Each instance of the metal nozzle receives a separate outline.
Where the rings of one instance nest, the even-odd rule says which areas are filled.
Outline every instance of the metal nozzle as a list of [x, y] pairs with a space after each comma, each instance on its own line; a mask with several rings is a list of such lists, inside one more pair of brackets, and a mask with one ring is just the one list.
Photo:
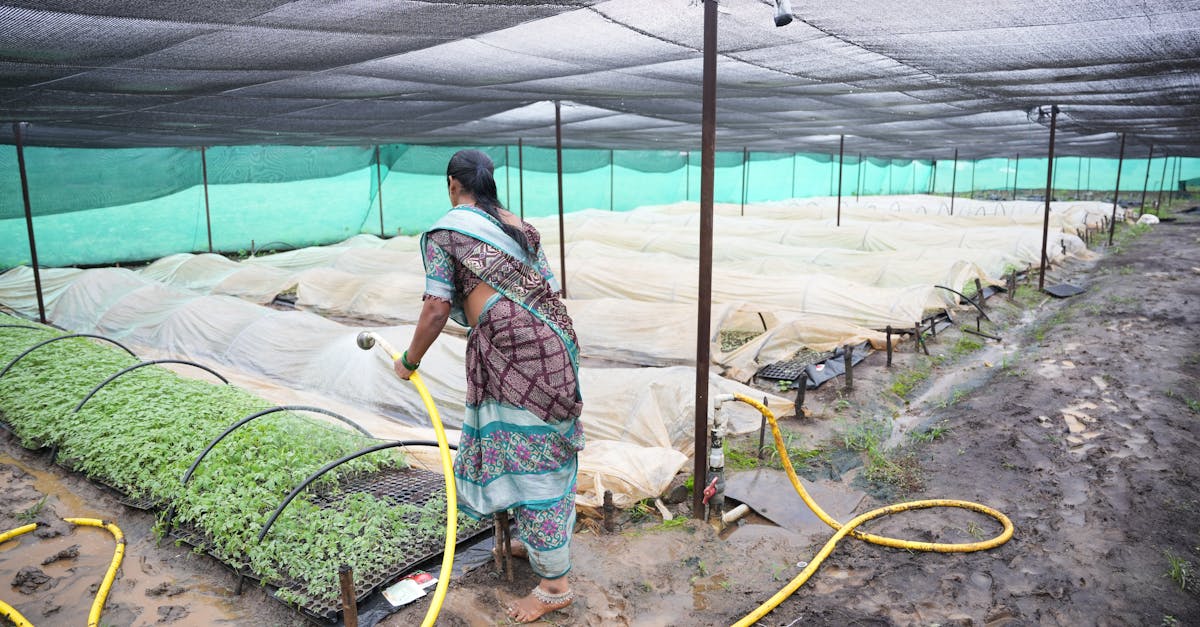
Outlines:
[[356, 342], [359, 348], [365, 350], [369, 350], [375, 346], [375, 336], [370, 332], [365, 331], [359, 333], [356, 339]]

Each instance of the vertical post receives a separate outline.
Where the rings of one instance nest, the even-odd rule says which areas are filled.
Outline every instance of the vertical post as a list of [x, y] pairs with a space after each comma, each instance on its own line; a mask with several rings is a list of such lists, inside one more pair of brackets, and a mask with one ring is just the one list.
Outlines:
[[1015, 161], [1014, 174], [1013, 188], [1012, 199], [1015, 201], [1017, 197], [1018, 181], [1020, 158], [1019, 152], [1018, 154], [1017, 152]]
[[1041, 247], [1041, 266], [1039, 276], [1039, 291], [1043, 290], [1047, 263], [1048, 228], [1050, 213], [1050, 208], [1053, 180], [1056, 121], [1059, 110], [1058, 105], [1052, 105], [1051, 110], [1050, 133], [1047, 166], [1047, 181], [1044, 210], [1043, 237]]
[[380, 238], [386, 238], [384, 224], [384, 213], [382, 195], [381, 160], [381, 153], [379, 145], [375, 145], [375, 159], [377, 179], [377, 187], [376, 191], [378, 200], [380, 227]]
[[844, 134], [840, 135], [839, 144], [838, 178], [837, 189], [837, 210], [836, 225], [840, 227], [840, 216], [842, 192], [843, 173], [844, 153]]
[[1146, 172], [1143, 190], [1139, 207], [1139, 216], [1144, 213], [1144, 206], [1148, 185], [1149, 174], [1150, 172], [1151, 161], [1153, 157], [1153, 144], [1151, 144], [1149, 150], [1146, 160]]
[[792, 161], [791, 194], [791, 198], [796, 198], [796, 176], [797, 154], [793, 151]]
[[894, 194], [893, 176], [894, 172], [894, 165], [891, 159], [888, 159], [888, 194], [890, 195]]
[[957, 165], [958, 159], [958, 149], [955, 148], [954, 153], [952, 171], [952, 184], [950, 194], [950, 214], [952, 217], [954, 213], [954, 209], [956, 186]]
[[341, 565], [338, 570], [341, 592], [341, 600], [343, 612], [343, 623], [345, 627], [357, 627], [358, 623], [357, 606], [356, 594], [353, 579], [353, 573], [352, 568], [348, 565]]
[[693, 518], [704, 518], [703, 490], [699, 487], [704, 484], [707, 476], [707, 434], [709, 399], [710, 326], [711, 320], [713, 208], [716, 120], [716, 58], [717, 36], [717, 0], [703, 0], [704, 14], [702, 105], [702, 164], [701, 169], [698, 310], [694, 420], [694, 463]]
[[887, 367], [892, 367], [893, 357], [892, 332], [892, 328], [889, 324], [886, 328], [886, 346], [887, 356], [886, 363]]
[[211, 254], [213, 250], [211, 227], [211, 223], [209, 203], [208, 182], [206, 160], [206, 148], [201, 145], [201, 154], [202, 176], [203, 189], [205, 205], [206, 225], [208, 244], [208, 250]]
[[511, 196], [510, 192], [511, 188], [510, 183], [510, 177], [511, 165], [509, 149], [509, 145], [505, 144], [505, 160], [506, 188], [506, 194], [505, 207], [506, 209], [511, 207]]
[[610, 148], [610, 212], [614, 211], [615, 203], [615, 167], [614, 150]]
[[1092, 157], [1087, 157], [1087, 173], [1085, 182], [1085, 186], [1089, 191], [1089, 198], [1091, 196], [1090, 174], [1092, 161]]
[[845, 381], [845, 390], [849, 392], [853, 390], [852, 364], [853, 360], [853, 352], [854, 346], [851, 344], [847, 344], [843, 346], [843, 358]]
[[24, 205], [29, 245], [31, 256], [31, 265], [34, 276], [36, 298], [38, 306], [39, 320], [42, 324], [47, 324], [36, 246], [27, 173], [24, 152], [22, 130], [27, 123], [17, 122], [12, 125], [15, 142], [22, 195]]
[[519, 214], [522, 219], [524, 219], [524, 207], [523, 184], [523, 139], [519, 137], [518, 142], [519, 181]]
[[560, 265], [561, 274], [560, 279], [561, 293], [564, 298], [568, 297], [565, 257], [564, 201], [563, 194], [562, 132], [561, 123], [561, 108], [560, 101], [555, 100], [555, 127], [557, 174], [558, 213], [559, 221]]
[[[928, 192], [930, 194], [936, 194], [937, 159], [931, 159], [931, 177]], [[917, 160], [913, 159], [913, 191], [915, 194], [916, 188], [916, 180]]]
[[1181, 157], [1176, 156], [1172, 170], [1171, 182], [1168, 194], [1168, 205], [1173, 204], [1173, 199], [1174, 193], [1178, 187], [1179, 173], [1181, 165]]
[[1116, 212], [1118, 204], [1120, 184], [1121, 171], [1123, 163], [1123, 156], [1126, 136], [1122, 132], [1119, 153], [1118, 168], [1114, 193], [1112, 216], [1109, 227], [1109, 232], [1108, 245], [1112, 247], [1115, 227]]
[[742, 179], [741, 202], [741, 207], [740, 214], [744, 217], [744, 210], [747, 199], [748, 169], [748, 147], [743, 147], [743, 166]]
[[690, 201], [690, 149], [685, 154], [685, 201]]
[[857, 176], [858, 174], [857, 188], [856, 201], [861, 197], [862, 189], [862, 173], [863, 165], [862, 154], [860, 151], [858, 154], [858, 169]]
[[1160, 176], [1160, 180], [1159, 189], [1156, 200], [1156, 206], [1155, 215], [1161, 215], [1161, 206], [1163, 191], [1167, 169], [1167, 164], [1169, 160], [1169, 156], [1164, 153], [1163, 160], [1163, 167]]

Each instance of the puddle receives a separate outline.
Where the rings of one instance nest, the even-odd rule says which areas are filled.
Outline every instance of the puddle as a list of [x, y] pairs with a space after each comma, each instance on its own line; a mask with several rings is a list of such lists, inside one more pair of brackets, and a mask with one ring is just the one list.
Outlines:
[[31, 467], [10, 456], [0, 453], [0, 464], [15, 466], [33, 477], [32, 487], [40, 493], [48, 496], [44, 507], [53, 507], [54, 511], [61, 517], [77, 517], [104, 518], [103, 512], [91, 506], [78, 496], [68, 490], [57, 476], [50, 472]]

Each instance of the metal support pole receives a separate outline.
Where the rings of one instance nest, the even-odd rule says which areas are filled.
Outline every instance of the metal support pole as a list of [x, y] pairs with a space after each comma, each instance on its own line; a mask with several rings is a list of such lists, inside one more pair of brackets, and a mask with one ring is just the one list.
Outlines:
[[[381, 171], [380, 148], [377, 144], [375, 147], [375, 156], [377, 180], [377, 189], [376, 191], [378, 200], [380, 227], [380, 238], [386, 238], [384, 224], [384, 213], [382, 195], [382, 184]], [[507, 147], [506, 149], [506, 157], [507, 155]]]
[[510, 179], [511, 163], [510, 158], [509, 145], [505, 144], [505, 163], [506, 185], [506, 193], [505, 208], [507, 209], [511, 207], [511, 198], [510, 189], [511, 191]]
[[1162, 170], [1160, 174], [1160, 180], [1159, 189], [1155, 203], [1155, 216], [1161, 215], [1161, 205], [1164, 185], [1167, 169], [1167, 164], [1169, 160], [1169, 156], [1164, 153]]
[[862, 170], [863, 166], [862, 153], [858, 153], [858, 157], [857, 186], [856, 201], [861, 197], [862, 189]]
[[1151, 161], [1153, 157], [1153, 144], [1151, 144], [1149, 150], [1146, 160], [1146, 172], [1143, 190], [1139, 207], [1139, 216], [1144, 213], [1144, 207], [1148, 185]]
[[685, 201], [690, 201], [690, 155], [691, 151], [690, 150], [686, 152], [685, 163]]
[[523, 138], [518, 138], [518, 152], [519, 174], [519, 214], [522, 219], [524, 219], [524, 207], [523, 184]]
[[206, 225], [208, 246], [208, 250], [211, 254], [213, 251], [212, 234], [210, 212], [208, 186], [208, 182], [206, 160], [206, 148], [201, 145], [201, 154], [202, 176], [203, 189], [205, 205]]
[[1179, 173], [1181, 162], [1181, 157], [1177, 156], [1175, 159], [1172, 169], [1171, 183], [1168, 194], [1168, 206], [1172, 205], [1174, 193], [1178, 187]]
[[741, 202], [741, 207], [740, 214], [744, 217], [744, 210], [747, 199], [748, 169], [748, 147], [743, 147], [743, 166], [742, 179]]
[[35, 238], [27, 173], [24, 152], [22, 132], [27, 123], [17, 122], [12, 125], [15, 142], [22, 195], [24, 205], [29, 245], [31, 256], [31, 266], [33, 271], [36, 297], [39, 315], [39, 320], [43, 325], [47, 323]]
[[1119, 155], [1118, 168], [1114, 193], [1112, 216], [1109, 226], [1108, 246], [1112, 246], [1115, 227], [1116, 212], [1118, 204], [1121, 172], [1123, 163], [1123, 158], [1126, 136], [1122, 132], [1121, 137]]
[[1039, 276], [1039, 292], [1043, 289], [1048, 260], [1046, 250], [1048, 243], [1048, 230], [1053, 179], [1054, 161], [1054, 146], [1057, 116], [1059, 109], [1057, 105], [1052, 105], [1051, 112], [1050, 133], [1047, 166], [1047, 184], [1045, 197], [1044, 212], [1043, 235], [1041, 247], [1041, 264]]
[[615, 203], [615, 167], [614, 150], [610, 148], [610, 212], [614, 211]]
[[341, 565], [338, 570], [341, 592], [341, 601], [343, 613], [343, 623], [345, 627], [357, 627], [358, 623], [357, 605], [356, 594], [353, 579], [353, 569], [348, 565]]
[[565, 258], [564, 200], [563, 195], [563, 172], [562, 149], [561, 107], [560, 101], [555, 100], [555, 127], [557, 174], [558, 211], [559, 223], [560, 263], [560, 280], [562, 298], [568, 297]]
[[698, 519], [704, 518], [703, 485], [707, 476], [709, 385], [711, 303], [712, 297], [713, 206], [716, 124], [716, 59], [717, 37], [717, 0], [704, 0], [704, 16], [702, 107], [702, 162], [701, 169], [698, 309], [694, 422], [694, 482], [692, 516]]
[[892, 328], [889, 324], [886, 328], [886, 343], [887, 359], [886, 363], [887, 367], [891, 367], [893, 359], [892, 330]]
[[[766, 414], [761, 415], [759, 437], [757, 452], [757, 459], [762, 459], [764, 453], [765, 431], [767, 425]], [[768, 399], [765, 395], [763, 398], [763, 406], [768, 408]]]
[[791, 175], [792, 173], [791, 182], [791, 198], [796, 198], [796, 176], [797, 154], [793, 151]]
[[1092, 162], [1092, 158], [1088, 156], [1087, 161], [1087, 173], [1085, 182], [1085, 186], [1089, 191], [1089, 198], [1092, 194], [1091, 195], [1090, 175]]
[[840, 135], [839, 146], [838, 178], [837, 187], [837, 212], [836, 225], [840, 226], [841, 203], [842, 193], [843, 172], [844, 152], [844, 135]]
[[[931, 159], [931, 175], [930, 184], [928, 192], [930, 194], [936, 194], [937, 159]], [[915, 194], [916, 186], [916, 180], [917, 160], [913, 159], [913, 189]]]
[[952, 170], [952, 184], [950, 194], [950, 214], [952, 217], [954, 213], [954, 209], [956, 186], [957, 165], [958, 159], [958, 149], [955, 147]]
[[1082, 199], [1082, 189], [1081, 185], [1082, 177], [1082, 169], [1083, 157], [1077, 157], [1077, 168], [1076, 195], [1076, 199]]
[[1016, 155], [1014, 171], [1013, 190], [1012, 199], [1016, 201], [1017, 195], [1020, 158], [1019, 152]]

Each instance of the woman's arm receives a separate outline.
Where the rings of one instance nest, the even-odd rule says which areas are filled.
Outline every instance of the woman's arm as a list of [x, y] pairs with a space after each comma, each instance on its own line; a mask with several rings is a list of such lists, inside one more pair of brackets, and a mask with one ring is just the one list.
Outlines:
[[[424, 301], [417, 325], [407, 351], [407, 361], [413, 365], [419, 365], [423, 357], [443, 329], [449, 317], [450, 311], [450, 304], [446, 301], [434, 298], [429, 298]], [[396, 360], [393, 365], [397, 375], [406, 380], [411, 376], [412, 370], [405, 367], [401, 360]]]

